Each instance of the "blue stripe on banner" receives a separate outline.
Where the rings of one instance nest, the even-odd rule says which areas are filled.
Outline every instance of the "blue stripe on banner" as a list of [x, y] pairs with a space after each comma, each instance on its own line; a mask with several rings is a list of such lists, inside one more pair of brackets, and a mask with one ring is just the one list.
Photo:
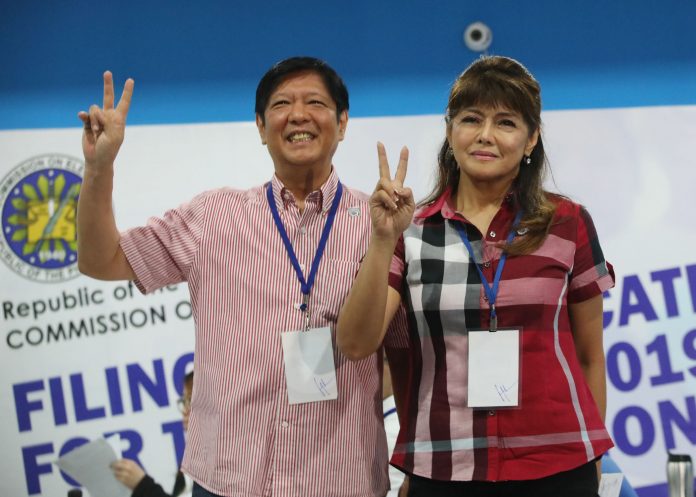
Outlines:
[[668, 495], [668, 485], [665, 483], [661, 484], [643, 487], [634, 489], [639, 497], [664, 497]]
[[[558, 72], [538, 71], [535, 75], [541, 82], [544, 110], [555, 110], [634, 107], [696, 104], [696, 67], [685, 66], [678, 68], [669, 66], [652, 68], [641, 73], [628, 69], [603, 72], [600, 78], [593, 72]], [[163, 85], [153, 81], [137, 81], [128, 121], [131, 125], [230, 122], [241, 121], [247, 122], [255, 120], [254, 103], [256, 81], [201, 82]], [[350, 117], [367, 117], [442, 114], [446, 105], [449, 87], [454, 76], [442, 74], [395, 80], [385, 78], [355, 79], [348, 81], [351, 97]], [[101, 104], [101, 78], [96, 74], [94, 86], [57, 90], [53, 89], [25, 91], [11, 89], [0, 91], [0, 130], [17, 129], [82, 127], [77, 117], [78, 110], [87, 110], [92, 103]], [[122, 87], [125, 76], [116, 73], [117, 96]]]
[[390, 409], [384, 413], [384, 418], [386, 418], [392, 414], [396, 412], [396, 408], [392, 408]]

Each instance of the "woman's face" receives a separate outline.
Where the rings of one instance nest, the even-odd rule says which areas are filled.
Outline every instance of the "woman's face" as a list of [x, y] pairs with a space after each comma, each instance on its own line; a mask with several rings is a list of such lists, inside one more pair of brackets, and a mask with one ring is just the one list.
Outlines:
[[489, 182], [512, 182], [517, 175], [523, 155], [530, 155], [538, 139], [538, 129], [532, 133], [520, 114], [503, 107], [490, 107], [472, 106], [461, 110], [451, 121], [448, 131], [448, 139], [461, 173], [461, 178], [468, 178], [472, 183]]

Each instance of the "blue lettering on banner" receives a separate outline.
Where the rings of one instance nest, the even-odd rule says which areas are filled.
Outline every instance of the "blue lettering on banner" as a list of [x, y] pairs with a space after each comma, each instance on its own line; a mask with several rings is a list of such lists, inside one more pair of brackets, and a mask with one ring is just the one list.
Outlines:
[[[49, 397], [46, 397], [46, 382], [42, 380], [35, 380], [14, 384], [13, 389], [15, 408], [19, 432], [32, 431], [31, 413], [45, 411], [44, 400], [50, 399], [54, 426], [66, 425], [68, 421], [68, 407], [61, 377], [48, 378]], [[157, 406], [164, 407], [169, 406], [169, 400], [163, 362], [161, 358], [153, 361], [154, 379], [149, 377], [140, 365], [135, 363], [126, 365], [132, 412], [143, 411], [143, 396], [141, 390], [147, 393]], [[72, 413], [77, 422], [103, 418], [107, 416], [105, 407], [90, 405], [82, 373], [76, 373], [69, 376], [69, 382], [72, 400]], [[111, 415], [121, 415], [125, 413], [122, 391], [117, 368], [109, 367], [105, 369], [105, 380], [109, 401]], [[183, 391], [183, 377], [193, 361], [193, 353], [187, 353], [178, 358], [173, 368], [172, 379], [175, 389], [180, 396]]]
[[[696, 375], [696, 329], [689, 329], [684, 333], [670, 328], [667, 332], [656, 333], [644, 343], [637, 341], [614, 341], [606, 352], [606, 368], [608, 380], [617, 391], [629, 393], [635, 390], [645, 381], [656, 394], [665, 387], [686, 382], [693, 382]], [[633, 323], [644, 324], [674, 318], [696, 311], [696, 264], [651, 271], [648, 276], [628, 275], [618, 282], [615, 295], [608, 291], [604, 293], [605, 308], [603, 318], [604, 327], [608, 328], [613, 324], [616, 328], [609, 333]], [[612, 437], [618, 450], [629, 456], [638, 457], [653, 449], [656, 443], [664, 444], [664, 450], [674, 450], [685, 440], [696, 446], [696, 396], [687, 396], [681, 400], [673, 399], [669, 390], [668, 400], [655, 400], [651, 407], [647, 404], [622, 406], [615, 414], [611, 422]], [[685, 289], [689, 294], [689, 300], [683, 298]], [[690, 302], [691, 308], [684, 303]]]
[[110, 407], [112, 416], [120, 415], [124, 413], [124, 410], [122, 396], [120, 382], [118, 375], [118, 370], [114, 367], [110, 367], [105, 370], [105, 372], [107, 383], [107, 389], [109, 397]]
[[[612, 429], [613, 437], [617, 447], [626, 454], [632, 456], [639, 456], [647, 453], [655, 442], [655, 424], [647, 410], [639, 406], [627, 406], [619, 411], [614, 418]], [[686, 415], [682, 414], [677, 406], [672, 401], [662, 401], [657, 404], [662, 431], [667, 451], [677, 448], [675, 433], [675, 427], [692, 444], [696, 445], [696, 399], [693, 395], [683, 399], [686, 406]], [[632, 421], [640, 429], [632, 431], [640, 434], [641, 439], [636, 441], [629, 440], [628, 431], [628, 426]]]
[[51, 462], [39, 463], [38, 460], [39, 456], [54, 454], [53, 443], [46, 443], [22, 448], [22, 455], [25, 473], [25, 478], [28, 494], [33, 495], [41, 492], [40, 480], [40, 476], [44, 474], [50, 474], [53, 470]]
[[681, 277], [681, 272], [680, 268], [672, 268], [664, 270], [651, 272], [652, 281], [661, 282], [663, 293], [665, 301], [665, 305], [668, 317], [673, 317], [679, 314], [674, 283], [675, 278]]
[[[637, 352], [633, 346], [627, 342], [616, 342], [608, 351], [606, 355], [607, 375], [615, 388], [621, 391], [630, 391], [636, 388], [640, 382], [642, 373], [642, 366]], [[627, 367], [623, 368], [627, 375], [625, 379], [621, 374], [619, 363], [620, 356], [625, 358]]]
[[[612, 435], [618, 449], [630, 456], [640, 456], [648, 452], [655, 442], [655, 422], [645, 407], [633, 405], [624, 407], [617, 412], [612, 422]], [[671, 450], [677, 448], [676, 433], [681, 433], [692, 445], [696, 445], [696, 397], [690, 396], [684, 399], [684, 408], [679, 407], [671, 400], [657, 402], [657, 411], [666, 449]], [[609, 380], [618, 391], [628, 392], [634, 390], [642, 380], [643, 364], [638, 348], [629, 342], [616, 342], [609, 349], [606, 356], [607, 374]], [[686, 371], [692, 376], [696, 376], [696, 366], [681, 371], [674, 368], [666, 334], [659, 334], [645, 346], [645, 360], [654, 355], [658, 372], [649, 377], [650, 385], [656, 387], [686, 381]], [[684, 355], [696, 362], [696, 328], [685, 333], [681, 343]], [[635, 429], [630, 433], [638, 433], [641, 438], [633, 441], [629, 437], [629, 425], [633, 425]]]
[[[644, 408], [637, 406], [629, 406], [620, 410], [614, 418], [612, 429], [613, 433], [613, 437], [617, 447], [623, 452], [628, 455], [637, 456], [644, 454], [648, 451], [655, 441], [655, 427], [652, 419], [650, 415]], [[643, 437], [634, 444], [629, 440], [627, 432], [627, 425], [630, 419], [636, 420], [640, 428], [636, 431]]]
[[656, 353], [657, 357], [659, 369], [659, 374], [650, 378], [651, 385], [655, 386], [660, 385], [684, 381], [684, 373], [673, 371], [668, 349], [666, 335], [662, 334], [657, 336], [651, 343], [646, 346], [646, 350], [648, 354]]
[[[659, 319], [657, 310], [664, 311], [664, 318], [674, 318], [687, 311], [679, 308], [678, 290], [683, 289], [676, 284], [686, 275], [686, 286], [692, 306], [691, 311], [696, 312], [696, 264], [684, 266], [684, 271], [679, 267], [668, 268], [654, 271], [650, 273], [650, 282], [635, 274], [627, 275], [621, 280], [617, 281], [617, 287], [621, 288], [621, 295], [618, 312], [610, 309], [605, 309], [603, 315], [603, 324], [606, 329], [612, 324], [616, 315], [619, 317], [617, 326], [621, 327], [629, 325], [629, 319], [641, 316], [645, 322], [651, 322]], [[658, 284], [661, 292], [662, 302], [652, 302], [646, 290], [646, 285]], [[611, 302], [612, 294], [610, 290], [603, 293], [605, 302]]]
[[[684, 337], [682, 343], [684, 352], [687, 357], [692, 360], [696, 361], [696, 328], [688, 332]], [[696, 376], [696, 366], [687, 369], [694, 376]]]
[[147, 391], [158, 406], [163, 407], [169, 404], [168, 400], [163, 363], [161, 359], [153, 361], [156, 381], [152, 381], [138, 364], [131, 364], [127, 366], [128, 377], [132, 404], [134, 411], [142, 411], [142, 401], [140, 391], [141, 386]]
[[[56, 458], [53, 443], [33, 445], [22, 448], [22, 458], [24, 462], [24, 471], [29, 495], [41, 494], [41, 483], [40, 479], [42, 475], [49, 475], [53, 473], [53, 465], [49, 462]], [[102, 436], [106, 437], [117, 434], [123, 440], [128, 441], [128, 448], [122, 450], [123, 457], [134, 460], [142, 467], [146, 469], [140, 459], [140, 454], [143, 449], [144, 443], [142, 435], [134, 430], [118, 430], [104, 433]], [[184, 452], [184, 430], [181, 421], [162, 422], [162, 434], [171, 436], [178, 466], [180, 465]], [[75, 437], [65, 441], [58, 452], [59, 457], [90, 441], [83, 437]], [[67, 484], [76, 487], [81, 485], [60, 470], [60, 475]], [[40, 457], [44, 461], [39, 461]]]
[[696, 265], [686, 266], [687, 280], [688, 282], [692, 305], [692, 310], [696, 313]]
[[[60, 376], [17, 383], [12, 386], [19, 433], [32, 431], [32, 413], [51, 411], [54, 426], [68, 425], [69, 416], [77, 423], [107, 417], [106, 406], [98, 406], [90, 402], [82, 373], [68, 375], [69, 381], [65, 384]], [[21, 455], [24, 466], [25, 478], [28, 495], [41, 494], [41, 476], [53, 474], [52, 460], [88, 442], [88, 438], [76, 437], [67, 440], [61, 445], [56, 456], [56, 444], [49, 442], [21, 447]], [[168, 406], [167, 380], [162, 359], [154, 359], [152, 363], [153, 377], [149, 376], [141, 366], [135, 363], [126, 365], [125, 369], [133, 414], [143, 410], [143, 393], [147, 394], [159, 407]], [[104, 371], [105, 384], [108, 392], [110, 412], [112, 416], [125, 414], [124, 399], [117, 367], [107, 367]], [[123, 456], [141, 463], [139, 457], [144, 445], [143, 436], [135, 430], [125, 429], [104, 433], [104, 437], [116, 433], [129, 444], [123, 451]], [[178, 421], [161, 423], [161, 434], [170, 436], [178, 463], [182, 461], [184, 449], [184, 435], [182, 422]], [[170, 379], [179, 396], [183, 391], [183, 377], [193, 362], [193, 353], [185, 353], [174, 362]], [[67, 484], [74, 486], [80, 486], [68, 476], [60, 472]], [[72, 403], [66, 402], [66, 384], [70, 390]]]
[[183, 427], [183, 423], [180, 421], [174, 421], [176, 422], [162, 423], [162, 434], [171, 434], [176, 456], [177, 467], [180, 466], [182, 461], [185, 447], [185, 439]]
[[[54, 452], [54, 446], [51, 442], [22, 448], [22, 453], [28, 494], [33, 495], [41, 493], [40, 476], [53, 473], [53, 466], [49, 463], [39, 463], [38, 459], [42, 456], [51, 456], [50, 459], [55, 459]], [[144, 445], [142, 436], [134, 430], [120, 430], [103, 433], [104, 437], [118, 434], [122, 440], [128, 441], [128, 448], [122, 451], [123, 457], [136, 461], [140, 466], [144, 467], [139, 457]], [[58, 458], [89, 442], [88, 438], [76, 437], [65, 441], [58, 452]], [[162, 433], [174, 432], [173, 424], [178, 423], [182, 441], [179, 443], [183, 452], [183, 434], [182, 423], [180, 422], [162, 424]], [[69, 486], [80, 487], [79, 483], [63, 472], [58, 470], [64, 480]], [[177, 447], [178, 442], [174, 441], [174, 446]]]
[[67, 424], [67, 415], [62, 384], [59, 377], [49, 378], [49, 389], [51, 393], [51, 401], [53, 409], [54, 421], [55, 426]]
[[623, 287], [621, 303], [621, 310], [619, 322], [619, 326], [623, 326], [628, 324], [629, 317], [635, 314], [642, 314], [647, 322], [657, 320], [657, 315], [637, 275], [629, 275], [624, 278], [623, 283]]
[[688, 417], [686, 417], [678, 410], [676, 406], [669, 401], [658, 402], [658, 406], [663, 428], [666, 448], [669, 450], [676, 448], [673, 426], [676, 425], [682, 434], [687, 437], [691, 444], [696, 444], [696, 399], [692, 396], [685, 398]]
[[89, 408], [87, 405], [86, 396], [82, 374], [78, 373], [69, 376], [72, 390], [76, 419], [79, 422], [93, 419], [104, 418], [106, 415], [106, 410], [102, 407]]
[[[643, 367], [639, 353], [634, 345], [628, 342], [619, 341], [613, 344], [606, 353], [606, 362], [607, 376], [615, 388], [621, 391], [626, 392], [633, 390], [638, 386], [642, 378]], [[672, 364], [666, 334], [659, 334], [650, 343], [645, 346], [646, 356], [655, 355], [659, 372], [649, 378], [651, 385], [656, 386], [682, 382], [686, 379], [684, 372], [675, 370]], [[692, 329], [685, 334], [681, 344], [685, 356], [693, 361], [696, 361], [696, 329]], [[696, 377], [696, 366], [686, 369], [691, 375]]]
[[43, 402], [39, 400], [30, 401], [27, 396], [32, 392], [40, 391], [44, 390], [44, 384], [43, 380], [37, 380], [13, 385], [13, 390], [18, 423], [18, 427], [20, 432], [31, 430], [31, 422], [30, 415], [31, 411], [43, 410]]

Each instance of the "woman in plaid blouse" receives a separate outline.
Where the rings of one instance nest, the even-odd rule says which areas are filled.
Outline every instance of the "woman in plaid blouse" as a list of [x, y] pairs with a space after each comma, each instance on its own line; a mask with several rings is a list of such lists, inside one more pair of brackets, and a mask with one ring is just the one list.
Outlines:
[[380, 179], [370, 201], [373, 230], [370, 246], [337, 323], [337, 342], [343, 353], [356, 361], [378, 350], [387, 328], [400, 306], [404, 305], [410, 319], [406, 349], [391, 354], [404, 359], [393, 373], [401, 426], [391, 463], [409, 475], [408, 496], [442, 495], [447, 496], [512, 495], [585, 497], [598, 495], [598, 459], [613, 445], [604, 425], [606, 387], [602, 331], [602, 292], [614, 285], [613, 272], [604, 259], [591, 218], [584, 207], [542, 189], [546, 161], [541, 134], [541, 104], [539, 84], [520, 62], [504, 57], [482, 57], [467, 68], [452, 86], [446, 114], [446, 136], [438, 157], [438, 182], [433, 192], [416, 208], [411, 190], [404, 186], [409, 150], [402, 149], [395, 177], [391, 176], [383, 145], [378, 144]]

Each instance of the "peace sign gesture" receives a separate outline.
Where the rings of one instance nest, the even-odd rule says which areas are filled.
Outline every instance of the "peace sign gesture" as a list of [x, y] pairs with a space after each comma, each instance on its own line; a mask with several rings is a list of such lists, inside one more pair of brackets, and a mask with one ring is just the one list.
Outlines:
[[81, 111], [77, 115], [84, 125], [82, 143], [86, 164], [101, 167], [108, 167], [112, 165], [124, 138], [126, 118], [128, 113], [134, 86], [134, 80], [128, 79], [125, 84], [122, 95], [118, 103], [114, 109], [114, 94], [113, 77], [110, 71], [106, 71], [103, 76], [104, 83], [103, 98], [103, 108], [93, 105], [89, 108], [89, 112]]
[[369, 202], [374, 236], [395, 239], [399, 237], [411, 222], [415, 206], [412, 192], [410, 188], [404, 188], [403, 183], [406, 176], [409, 153], [407, 147], [402, 148], [395, 176], [392, 179], [384, 145], [378, 141], [377, 146], [380, 178], [375, 190], [372, 195]]

